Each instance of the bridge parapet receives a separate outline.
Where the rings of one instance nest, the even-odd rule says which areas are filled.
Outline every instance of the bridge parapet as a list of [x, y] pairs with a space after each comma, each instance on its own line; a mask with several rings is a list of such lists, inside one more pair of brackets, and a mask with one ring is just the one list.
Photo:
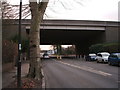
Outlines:
[[[118, 26], [118, 22], [116, 21], [117, 22], [109, 21], [98, 21], [84, 20], [43, 20], [41, 24], [41, 26], [114, 26], [114, 27]], [[2, 20], [3, 24], [19, 24], [19, 23], [18, 19], [6, 19], [4, 20], [5, 19]], [[23, 19], [22, 22], [23, 25], [30, 25], [31, 21], [30, 19]]]

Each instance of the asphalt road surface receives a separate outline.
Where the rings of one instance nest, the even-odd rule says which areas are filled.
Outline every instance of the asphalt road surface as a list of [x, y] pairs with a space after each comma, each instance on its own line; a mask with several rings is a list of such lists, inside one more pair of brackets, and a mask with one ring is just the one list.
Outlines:
[[59, 60], [51, 59], [49, 60], [45, 60], [42, 62], [44, 75], [45, 75], [46, 88], [118, 88], [118, 84], [120, 81], [118, 79], [118, 71], [119, 67], [115, 66], [110, 66], [107, 64], [105, 64], [93, 62], [84, 61], [84, 60], [67, 59]]

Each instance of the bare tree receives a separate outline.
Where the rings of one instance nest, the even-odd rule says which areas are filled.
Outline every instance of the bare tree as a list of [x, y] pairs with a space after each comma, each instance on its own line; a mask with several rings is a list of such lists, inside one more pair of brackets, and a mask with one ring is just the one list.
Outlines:
[[[7, 2], [8, 1], [3, 1], [1, 2], [2, 4], [2, 19], [18, 19], [19, 17], [19, 5], [12, 5]], [[31, 15], [30, 10], [29, 4], [24, 4], [26, 5], [22, 5], [22, 17], [23, 19], [26, 18]]]
[[[12, 6], [8, 3], [6, 1], [2, 2], [2, 17], [3, 19], [9, 19], [9, 18], [12, 18], [15, 17], [13, 16], [14, 15], [8, 12], [11, 12], [12, 11]], [[8, 13], [9, 13], [9, 14]]]
[[45, 12], [48, 2], [44, 2], [43, 0], [40, 2], [40, 0], [38, 4], [37, 1], [38, 0], [34, 0], [34, 2], [31, 1], [33, 0], [29, 0], [30, 2], [30, 8], [32, 16], [31, 22], [30, 37], [30, 65], [29, 72], [28, 76], [32, 78], [34, 78], [40, 80], [41, 80], [42, 75], [41, 72], [41, 67], [40, 52], [40, 47], [39, 49], [40, 41], [40, 34], [39, 36], [40, 32], [40, 26], [42, 19], [43, 21], [43, 16]]

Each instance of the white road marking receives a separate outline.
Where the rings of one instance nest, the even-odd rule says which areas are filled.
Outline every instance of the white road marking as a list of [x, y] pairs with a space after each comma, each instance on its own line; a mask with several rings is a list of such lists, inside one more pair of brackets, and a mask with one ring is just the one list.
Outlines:
[[86, 66], [78, 66], [71, 64], [60, 61], [56, 61], [62, 63], [63, 64], [77, 68], [81, 69], [82, 70], [88, 71], [94, 73], [105, 76], [112, 76], [112, 74], [104, 72], [99, 70], [94, 70], [96, 69]]

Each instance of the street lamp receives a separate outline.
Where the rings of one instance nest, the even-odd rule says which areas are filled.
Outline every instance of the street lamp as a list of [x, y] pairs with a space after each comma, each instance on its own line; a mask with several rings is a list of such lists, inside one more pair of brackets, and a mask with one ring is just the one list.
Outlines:
[[18, 57], [17, 70], [17, 87], [20, 88], [21, 88], [21, 18], [22, 14], [21, 16], [22, 12], [22, 0], [20, 0], [20, 4], [19, 15], [19, 31], [18, 36], [19, 34], [18, 38], [19, 36], [18, 43]]

